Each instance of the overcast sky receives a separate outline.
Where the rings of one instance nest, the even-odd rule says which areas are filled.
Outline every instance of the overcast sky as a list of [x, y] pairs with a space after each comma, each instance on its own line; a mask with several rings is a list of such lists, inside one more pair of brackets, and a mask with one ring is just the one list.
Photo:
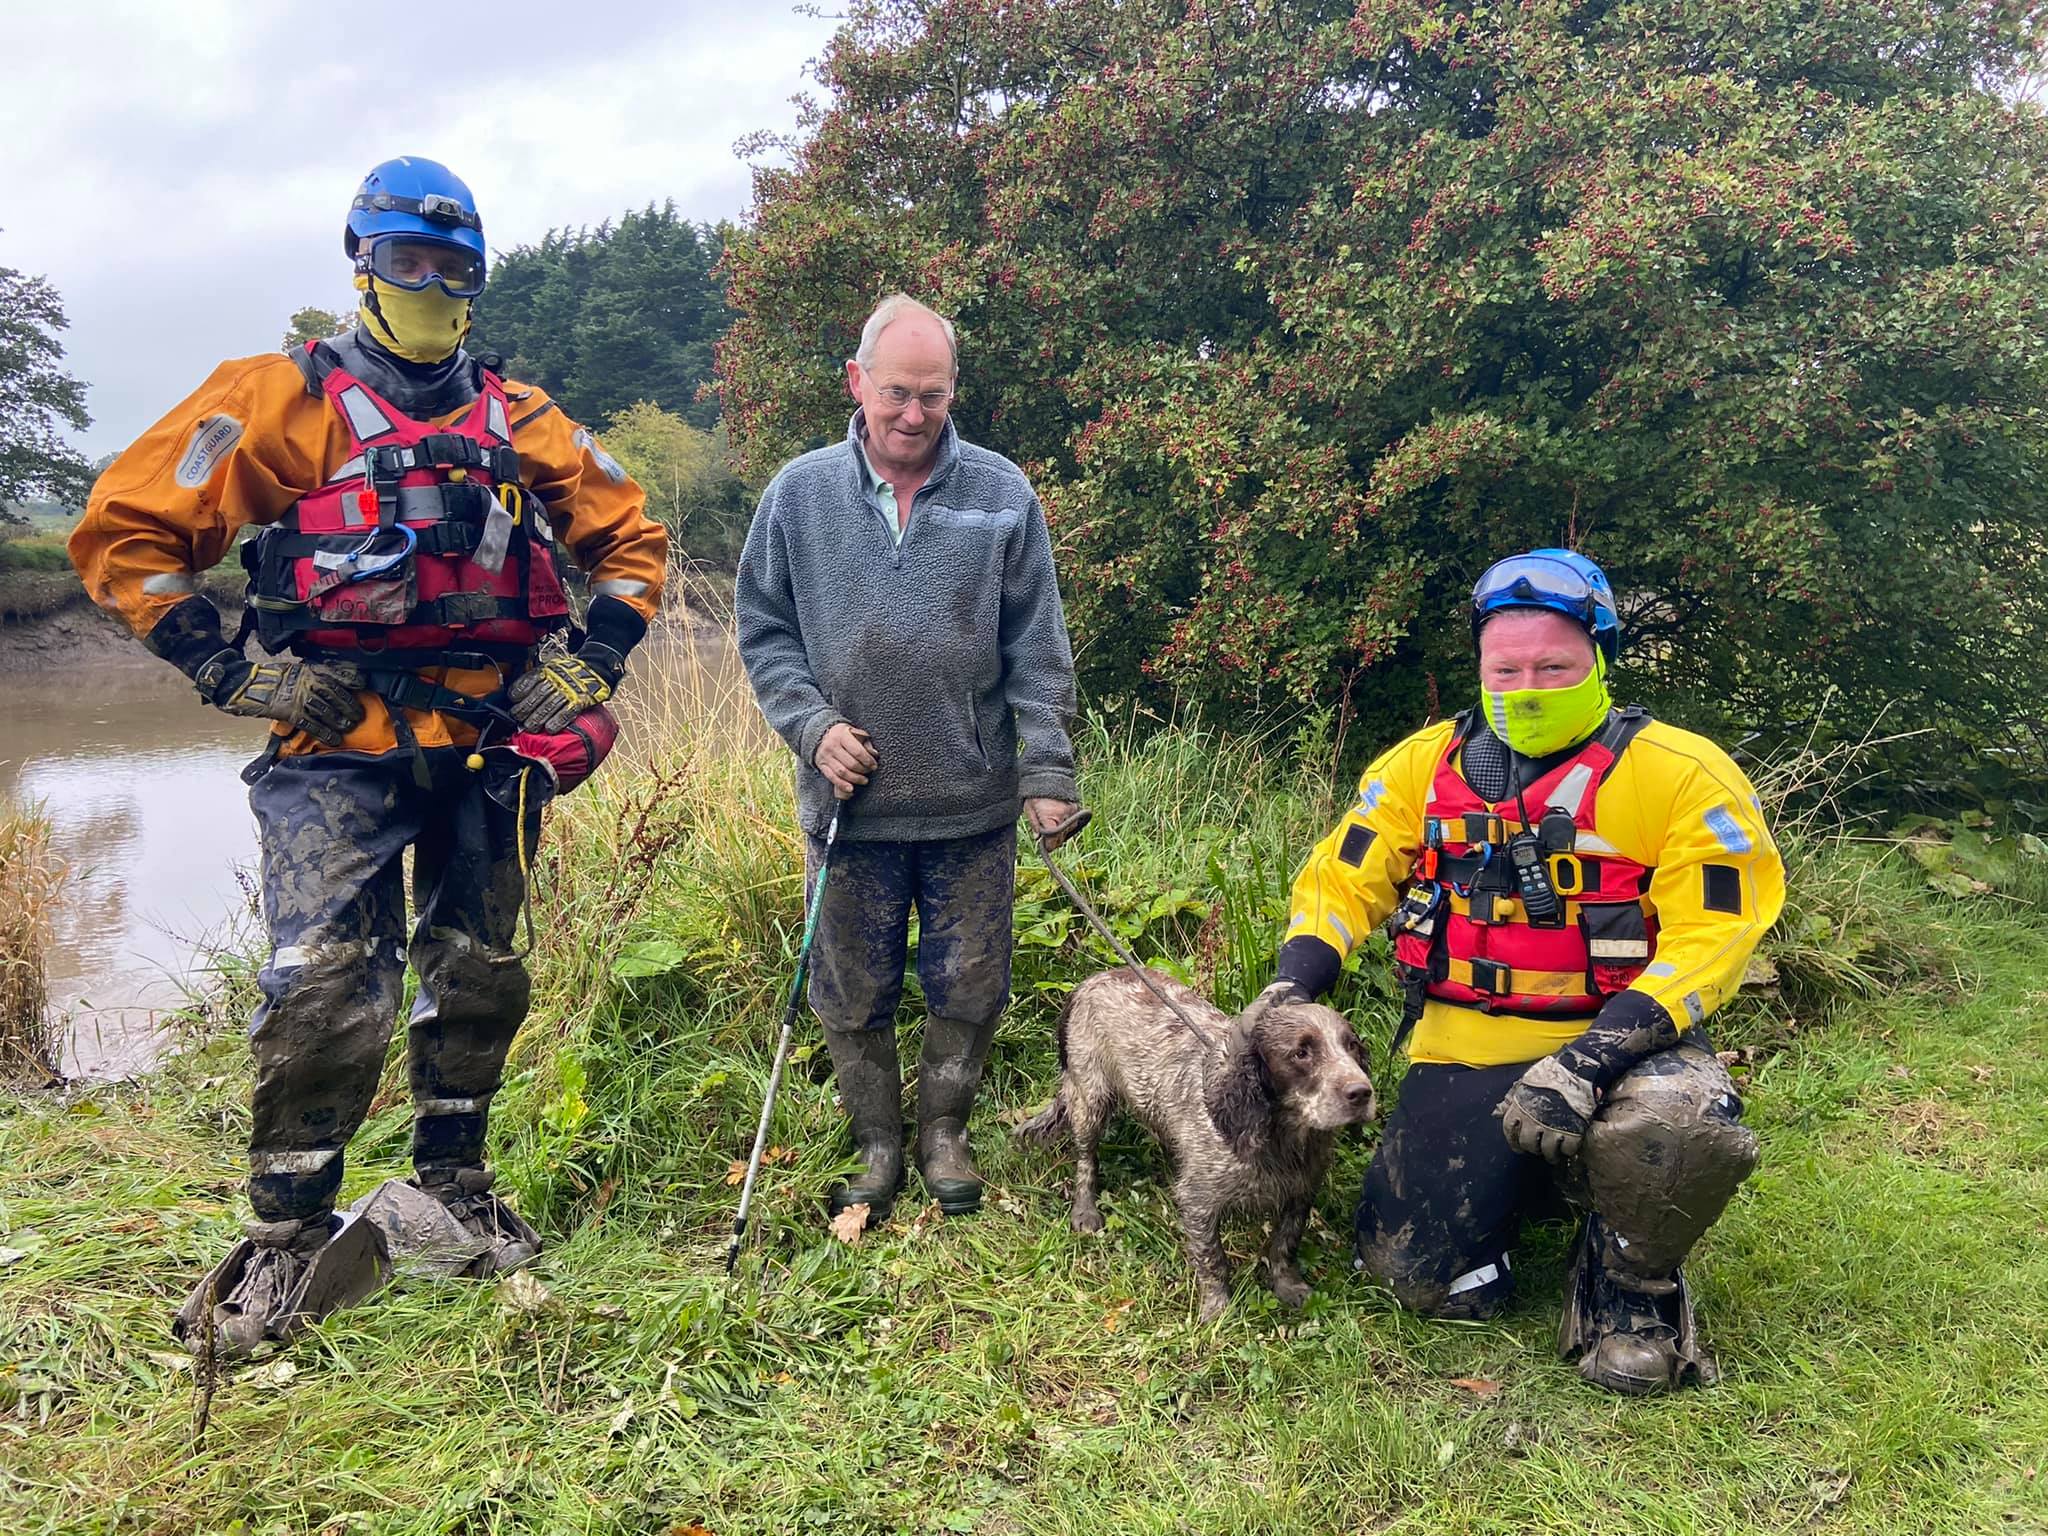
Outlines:
[[0, 265], [47, 276], [60, 290], [70, 320], [65, 369], [89, 385], [93, 426], [76, 440], [89, 457], [124, 446], [226, 359], [276, 348], [295, 309], [354, 307], [339, 236], [354, 187], [373, 163], [403, 153], [442, 159], [472, 186], [494, 251], [669, 197], [692, 219], [739, 217], [749, 204], [749, 178], [732, 145], [752, 130], [788, 131], [834, 22], [797, 14], [788, 0], [542, 5], [528, 0], [404, 5], [378, 0], [322, 5], [242, 0], [68, 0], [67, 5], [6, 6], [6, 86], [0, 90]]

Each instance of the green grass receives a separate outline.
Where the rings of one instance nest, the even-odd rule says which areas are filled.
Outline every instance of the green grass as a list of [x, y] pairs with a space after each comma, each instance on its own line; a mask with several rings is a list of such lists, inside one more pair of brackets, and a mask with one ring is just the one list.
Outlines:
[[[1304, 1257], [1319, 1290], [1303, 1315], [1282, 1312], [1246, 1268], [1224, 1321], [1197, 1327], [1157, 1148], [1126, 1125], [1105, 1144], [1106, 1239], [1078, 1239], [1065, 1229], [1066, 1158], [1011, 1146], [996, 1117], [1043, 1100], [1054, 1076], [1049, 1024], [1062, 987], [1103, 962], [1036, 869], [1020, 875], [1018, 998], [1001, 1034], [977, 1141], [994, 1186], [982, 1216], [946, 1224], [914, 1201], [859, 1248], [828, 1240], [817, 1200], [848, 1152], [809, 1046], [786, 1081], [758, 1206], [762, 1239], [729, 1285], [720, 1263], [735, 1196], [727, 1168], [747, 1153], [799, 913], [784, 764], [773, 753], [722, 751], [669, 699], [661, 771], [619, 762], [564, 810], [540, 872], [540, 997], [497, 1120], [504, 1179], [553, 1240], [535, 1271], [550, 1299], [527, 1311], [487, 1284], [420, 1285], [329, 1323], [289, 1352], [222, 1381], [203, 1448], [193, 1445], [194, 1386], [166, 1334], [171, 1308], [234, 1237], [247, 1092], [238, 1040], [205, 1043], [144, 1084], [17, 1100], [0, 1114], [0, 1250], [0, 1438], [0, 1528], [13, 1532], [844, 1532], [2015, 1532], [2048, 1530], [2048, 1071], [2040, 1043], [2048, 928], [2031, 905], [1934, 899], [1900, 863], [1822, 847], [1802, 867], [1803, 928], [1780, 949], [1786, 985], [1723, 1016], [1766, 1159], [1692, 1266], [1705, 1332], [1726, 1373], [1717, 1389], [1644, 1404], [1596, 1394], [1551, 1354], [1566, 1233], [1539, 1228], [1518, 1256], [1522, 1300], [1486, 1326], [1425, 1323], [1349, 1272], [1344, 1232], [1370, 1140], [1351, 1143], [1325, 1194]], [[1134, 941], [1233, 1001], [1262, 981], [1290, 867], [1330, 808], [1328, 789], [1279, 765], [1275, 752], [1177, 727], [1143, 745], [1099, 722], [1083, 745], [1097, 819], [1076, 867]], [[402, 1170], [407, 1110], [396, 1070], [354, 1151], [346, 1194]], [[1371, 965], [1342, 994], [1383, 1062], [1392, 999]], [[1834, 945], [1856, 960], [1847, 982], [1816, 963]], [[1240, 1222], [1230, 1240], [1244, 1259], [1258, 1234]]]

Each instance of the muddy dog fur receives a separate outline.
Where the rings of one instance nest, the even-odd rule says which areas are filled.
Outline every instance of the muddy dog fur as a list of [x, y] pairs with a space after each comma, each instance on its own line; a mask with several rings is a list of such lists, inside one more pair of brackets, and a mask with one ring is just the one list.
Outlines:
[[1175, 1167], [1174, 1194], [1199, 1292], [1201, 1320], [1211, 1321], [1229, 1305], [1230, 1266], [1217, 1232], [1223, 1215], [1237, 1210], [1275, 1213], [1266, 1255], [1272, 1289], [1287, 1306], [1301, 1306], [1311, 1290], [1296, 1264], [1298, 1248], [1340, 1129], [1372, 1120], [1377, 1105], [1363, 1047], [1342, 1015], [1319, 1004], [1260, 1000], [1235, 1019], [1162, 972], [1146, 973], [1215, 1043], [1206, 1048], [1130, 969], [1122, 968], [1093, 975], [1074, 989], [1058, 1021], [1062, 1084], [1049, 1107], [1017, 1128], [1017, 1135], [1045, 1142], [1070, 1131], [1077, 1149], [1071, 1224], [1077, 1232], [1099, 1232], [1097, 1145], [1111, 1113], [1121, 1104], [1166, 1146]]

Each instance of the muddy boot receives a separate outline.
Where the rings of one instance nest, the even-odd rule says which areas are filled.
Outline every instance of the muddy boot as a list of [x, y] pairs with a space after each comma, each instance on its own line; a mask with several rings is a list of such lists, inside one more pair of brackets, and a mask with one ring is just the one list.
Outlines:
[[1653, 1279], [1629, 1274], [1601, 1252], [1609, 1240], [1597, 1215], [1589, 1217], [1580, 1239], [1570, 1280], [1559, 1342], [1561, 1356], [1577, 1359], [1580, 1376], [1594, 1385], [1625, 1395], [1651, 1395], [1678, 1389], [1691, 1381], [1711, 1382], [1715, 1367], [1698, 1350], [1691, 1303], [1681, 1269]]
[[283, 1343], [312, 1323], [371, 1294], [388, 1280], [392, 1269], [381, 1233], [371, 1224], [329, 1212], [309, 1218], [249, 1224], [244, 1237], [190, 1295], [173, 1320], [173, 1335], [196, 1355], [210, 1350], [221, 1360], [245, 1357], [267, 1342]]
[[836, 1216], [857, 1203], [869, 1206], [868, 1226], [876, 1226], [889, 1218], [903, 1183], [903, 1131], [901, 1071], [894, 1028], [872, 1030], [824, 1030], [840, 1098], [851, 1123], [854, 1143], [863, 1163], [863, 1172], [830, 1192], [827, 1209]]
[[471, 1237], [490, 1245], [458, 1272], [464, 1276], [481, 1278], [513, 1271], [532, 1261], [541, 1251], [542, 1241], [536, 1231], [491, 1190], [495, 1176], [485, 1168], [475, 1168], [419, 1167], [414, 1182], [425, 1193], [437, 1199]]
[[918, 1097], [918, 1164], [927, 1189], [945, 1216], [966, 1215], [980, 1209], [984, 1183], [973, 1163], [967, 1126], [995, 1029], [995, 1022], [979, 1026], [933, 1016], [927, 1019], [920, 1069]]

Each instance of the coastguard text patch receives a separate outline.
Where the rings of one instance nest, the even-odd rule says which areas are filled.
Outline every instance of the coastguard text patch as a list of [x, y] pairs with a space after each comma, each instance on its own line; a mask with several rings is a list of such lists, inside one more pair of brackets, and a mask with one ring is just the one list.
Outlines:
[[623, 483], [626, 478], [626, 472], [619, 462], [606, 452], [587, 428], [579, 428], [572, 439], [590, 458], [613, 484]]
[[189, 443], [174, 472], [175, 483], [182, 488], [196, 489], [205, 485], [239, 440], [244, 430], [242, 423], [223, 413], [204, 418], [196, 427]]

